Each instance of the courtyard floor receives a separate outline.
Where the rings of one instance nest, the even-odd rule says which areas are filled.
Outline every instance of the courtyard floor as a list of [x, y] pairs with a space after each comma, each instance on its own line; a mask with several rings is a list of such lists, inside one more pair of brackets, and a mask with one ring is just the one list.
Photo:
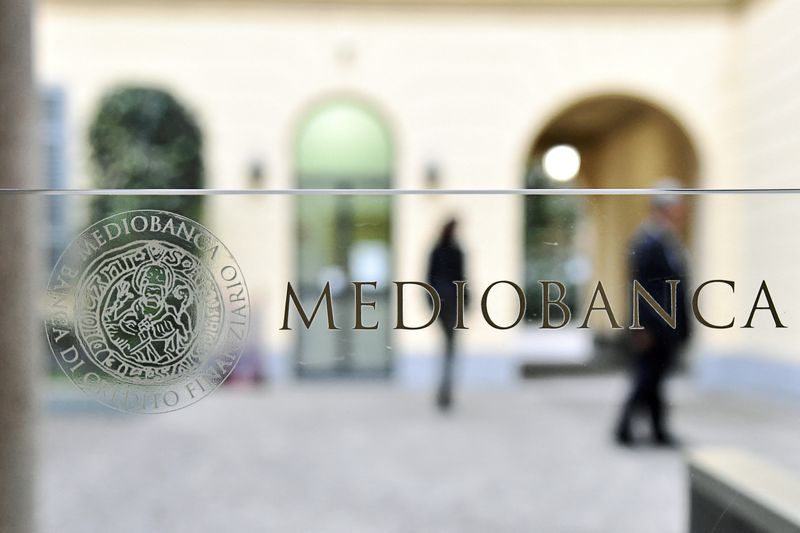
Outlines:
[[[460, 392], [455, 410], [446, 416], [434, 411], [430, 391], [374, 382], [336, 382], [270, 386], [257, 389], [225, 388], [188, 409], [165, 415], [136, 416], [116, 413], [90, 403], [66, 389], [51, 390], [40, 430], [39, 508], [42, 531], [63, 533], [126, 532], [427, 532], [684, 532], [687, 521], [687, 476], [682, 452], [645, 446], [623, 450], [612, 443], [610, 430], [626, 385], [622, 376], [527, 381], [505, 388], [470, 388]], [[727, 445], [747, 448], [800, 473], [800, 404], [697, 391], [687, 379], [671, 383], [674, 428], [688, 445]]]

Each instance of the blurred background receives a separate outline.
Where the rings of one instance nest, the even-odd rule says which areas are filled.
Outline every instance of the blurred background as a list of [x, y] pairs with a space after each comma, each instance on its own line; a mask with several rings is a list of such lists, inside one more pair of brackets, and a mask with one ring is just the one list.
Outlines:
[[[628, 242], [648, 215], [648, 195], [497, 195], [488, 190], [650, 188], [669, 175], [685, 188], [797, 188], [800, 142], [795, 120], [800, 119], [800, 4], [793, 0], [479, 0], [451, 1], [87, 0], [13, 1], [3, 7], [5, 21], [32, 21], [31, 37], [7, 35], [5, 42], [32, 67], [35, 140], [24, 151], [40, 180], [21, 178], [12, 186], [61, 188], [198, 188], [248, 190], [248, 196], [49, 196], [23, 205], [39, 214], [31, 232], [44, 251], [30, 263], [47, 272], [78, 231], [110, 213], [141, 206], [176, 211], [201, 221], [228, 246], [246, 273], [253, 311], [251, 345], [226, 387], [183, 412], [145, 417], [114, 413], [84, 397], [63, 376], [44, 348], [34, 350], [39, 408], [14, 419], [15, 427], [30, 429], [33, 447], [10, 447], [33, 474], [12, 478], [31, 490], [33, 508], [8, 511], [31, 516], [42, 531], [511, 531], [698, 531], [685, 453], [646, 446], [631, 450], [614, 445], [612, 428], [627, 388], [625, 337], [596, 316], [590, 329], [577, 329], [597, 280], [602, 280], [620, 321], [627, 321], [629, 304]], [[721, 324], [736, 316], [733, 329], [696, 328], [669, 393], [675, 431], [688, 446], [732, 446], [757, 453], [789, 473], [799, 470], [800, 372], [796, 269], [800, 246], [794, 227], [800, 196], [712, 194], [688, 198], [688, 225], [681, 236], [688, 250], [692, 288], [709, 279], [735, 279], [737, 289], [709, 288], [701, 304], [705, 315]], [[426, 280], [429, 253], [449, 218], [455, 217], [473, 300], [465, 318], [470, 329], [456, 336], [455, 407], [445, 415], [433, 409], [444, 339], [439, 328], [395, 332], [391, 280]], [[308, 310], [329, 281], [341, 330], [280, 331], [287, 282], [293, 282]], [[479, 296], [487, 285], [501, 279], [519, 283], [529, 300], [523, 322], [509, 331], [493, 330], [480, 316]], [[541, 331], [541, 278], [562, 280], [577, 318], [561, 331]], [[376, 280], [376, 331], [353, 332], [351, 280]], [[742, 329], [763, 279], [768, 282], [786, 329], [776, 329], [767, 312], [757, 312], [754, 329]], [[518, 307], [514, 291], [497, 288], [487, 304], [499, 323], [512, 323]], [[387, 189], [387, 195], [286, 195], [280, 190], [315, 189]], [[428, 305], [420, 294], [408, 296], [408, 316], [424, 322]], [[13, 253], [1, 249], [5, 272], [17, 270]], [[414, 189], [431, 194], [394, 195], [391, 189]], [[11, 87], [4, 117], [15, 118]], [[487, 190], [487, 194], [446, 194], [457, 189]]]

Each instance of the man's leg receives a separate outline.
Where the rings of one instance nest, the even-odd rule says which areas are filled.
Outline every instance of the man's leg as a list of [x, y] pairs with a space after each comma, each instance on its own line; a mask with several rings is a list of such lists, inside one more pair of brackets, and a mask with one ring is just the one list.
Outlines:
[[616, 439], [621, 444], [629, 445], [633, 442], [632, 425], [633, 419], [637, 411], [644, 403], [646, 391], [646, 376], [647, 372], [646, 365], [643, 359], [644, 354], [638, 354], [636, 362], [631, 375], [631, 383], [629, 393], [623, 405], [618, 423], [616, 429]]
[[454, 358], [454, 331], [446, 331], [445, 338], [445, 349], [440, 386], [438, 390], [437, 399], [437, 405], [442, 410], [448, 409], [452, 403], [453, 362]]
[[654, 378], [654, 382], [652, 390], [647, 402], [651, 413], [652, 428], [654, 440], [660, 444], [673, 445], [675, 443], [670, 431], [668, 429], [668, 407], [664, 397], [665, 382], [668, 375], [672, 354], [670, 350], [666, 350], [665, 352], [660, 354], [658, 367]]

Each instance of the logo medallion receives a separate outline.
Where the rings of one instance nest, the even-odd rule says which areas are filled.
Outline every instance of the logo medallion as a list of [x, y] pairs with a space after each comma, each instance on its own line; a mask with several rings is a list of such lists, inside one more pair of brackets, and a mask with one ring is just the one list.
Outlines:
[[225, 380], [235, 366], [244, 347], [249, 324], [249, 298], [241, 270], [227, 248], [201, 224], [173, 213], [151, 210], [139, 210], [117, 214], [96, 223], [79, 235], [62, 254], [52, 273], [48, 287], [47, 337], [53, 354], [61, 368], [77, 386], [102, 403], [119, 410], [142, 413], [159, 413], [179, 409], [197, 401], [211, 392]]

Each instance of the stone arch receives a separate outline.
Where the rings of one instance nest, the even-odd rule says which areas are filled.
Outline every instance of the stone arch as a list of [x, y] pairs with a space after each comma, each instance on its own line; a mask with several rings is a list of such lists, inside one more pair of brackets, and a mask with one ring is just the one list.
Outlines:
[[[696, 187], [699, 182], [699, 158], [696, 146], [685, 125], [661, 105], [639, 96], [620, 93], [604, 93], [581, 97], [558, 109], [544, 121], [529, 146], [525, 162], [524, 183], [527, 188], [649, 188], [668, 175], [686, 187]], [[612, 298], [623, 308], [624, 289], [627, 279], [627, 244], [636, 228], [648, 215], [648, 198], [644, 196], [613, 196], [532, 196], [526, 198], [525, 221], [525, 274], [529, 292], [536, 293], [535, 280], [544, 277], [567, 279], [575, 299], [580, 299], [581, 291], [590, 280], [602, 279]], [[580, 171], [570, 182], [559, 183], [549, 178], [542, 164], [544, 154], [552, 147], [563, 144], [574, 146], [581, 157]], [[536, 302], [541, 295], [529, 294]]]

